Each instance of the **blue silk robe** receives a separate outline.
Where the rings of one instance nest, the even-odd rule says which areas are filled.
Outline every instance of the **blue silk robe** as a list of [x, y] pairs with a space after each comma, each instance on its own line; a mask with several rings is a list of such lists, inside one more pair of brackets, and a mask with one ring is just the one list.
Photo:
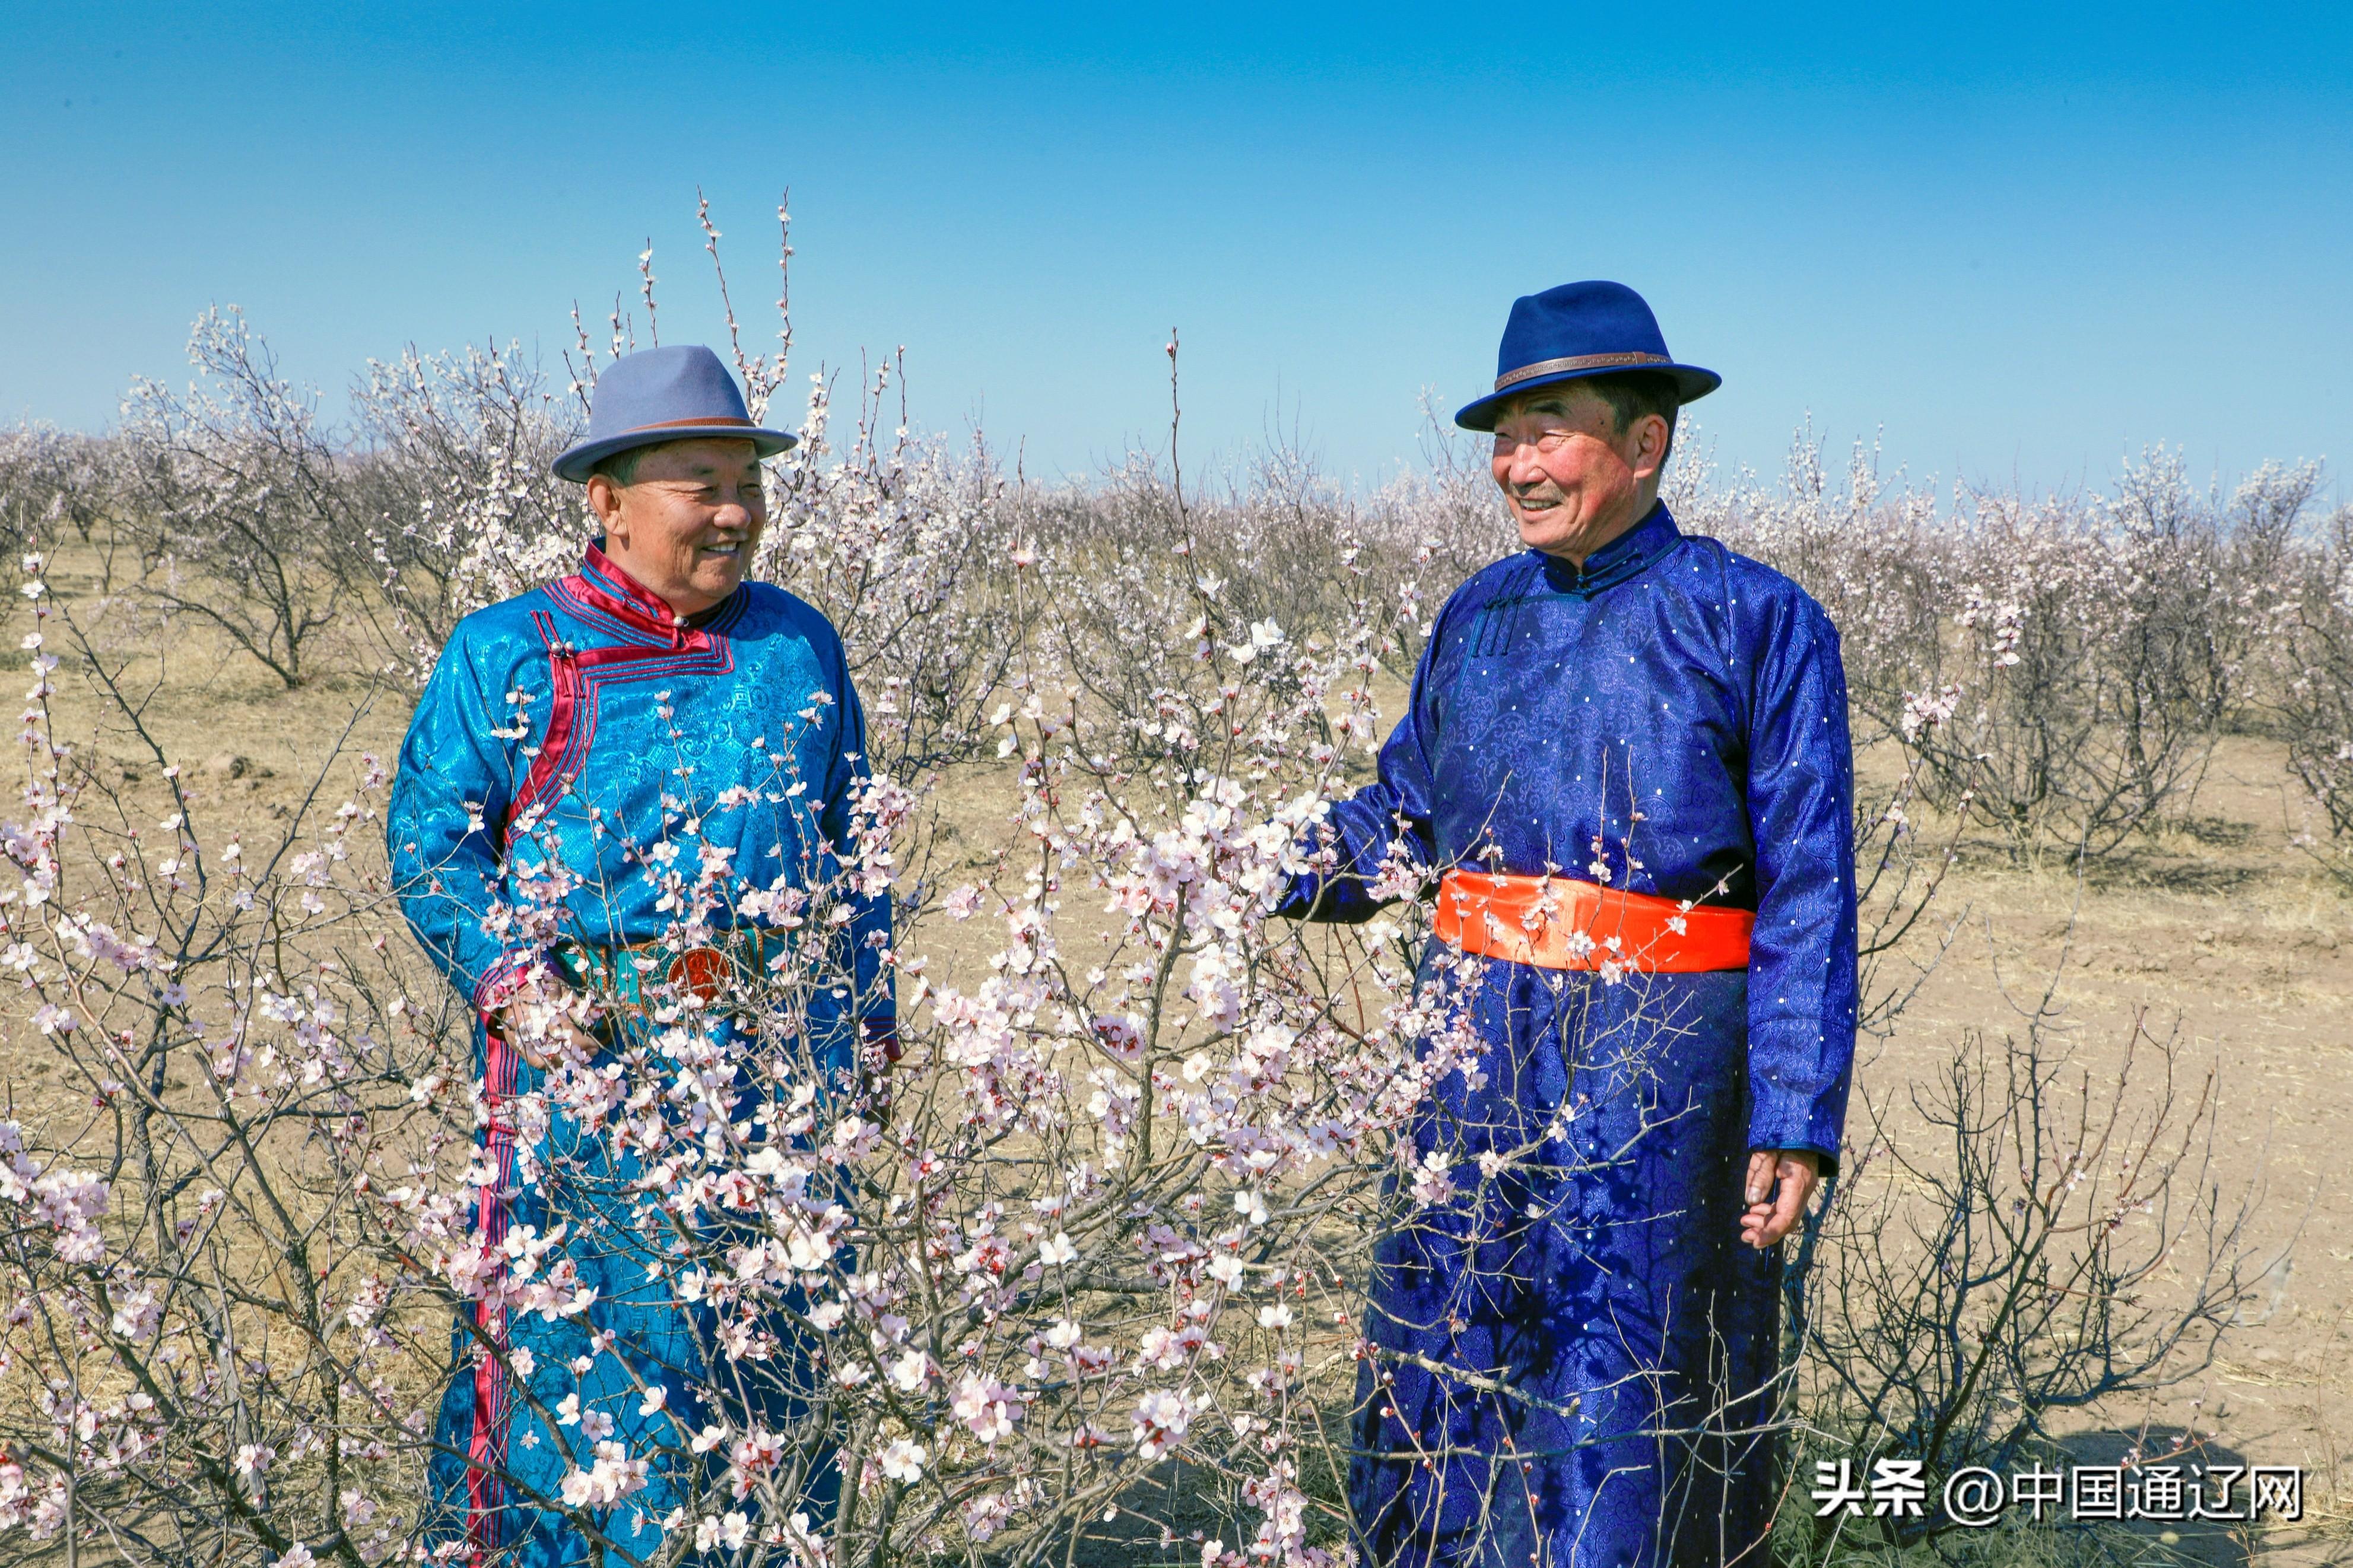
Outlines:
[[[810, 888], [835, 874], [854, 793], [865, 776], [863, 717], [835, 629], [807, 603], [774, 586], [749, 584], [690, 625], [591, 546], [580, 572], [465, 618], [456, 628], [417, 708], [402, 752], [387, 822], [395, 884], [415, 934], [477, 1013], [493, 1010], [547, 952], [515, 913], [552, 865], [577, 879], [561, 900], [563, 939], [606, 949], [663, 941], [680, 917], [673, 876], [690, 884], [712, 854], [756, 887]], [[582, 1408], [609, 1415], [635, 1455], [679, 1440], [670, 1414], [700, 1425], [695, 1389], [709, 1380], [710, 1319], [647, 1269], [659, 1252], [626, 1223], [637, 1155], [615, 1162], [596, 1136], [556, 1115], [543, 1142], [539, 1179], [519, 1180], [514, 1135], [498, 1108], [543, 1079], [508, 1042], [477, 1026], [478, 1064], [493, 1112], [482, 1142], [481, 1224], [493, 1246], [517, 1226], [571, 1227], [560, 1253], [599, 1294], [586, 1313], [557, 1321], [470, 1309], [456, 1335], [457, 1368], [441, 1409], [431, 1479], [442, 1531], [471, 1539], [477, 1559], [543, 1568], [590, 1562], [592, 1542], [535, 1500], [557, 1496], [566, 1470], [595, 1462], [583, 1425], [544, 1423], [495, 1364], [475, 1354], [478, 1333], [529, 1352], [531, 1392], [549, 1409], [575, 1394]], [[838, 1073], [850, 1063], [852, 1014], [871, 1033], [889, 1028], [888, 898], [860, 900], [849, 931], [857, 984], [839, 1020], [812, 1019], [820, 1061]], [[619, 1563], [648, 1558], [662, 1542], [657, 1526], [691, 1485], [674, 1458], [596, 1521]], [[568, 1366], [600, 1330], [618, 1337], [584, 1378]], [[649, 1415], [622, 1363], [668, 1394], [667, 1412]], [[826, 1475], [809, 1495], [820, 1516], [839, 1479]], [[724, 906], [706, 915], [714, 929], [747, 923]]]
[[1360, 1546], [1375, 1564], [1589, 1565], [1758, 1563], [1772, 1506], [1771, 1443], [1754, 1430], [1772, 1415], [1780, 1261], [1737, 1240], [1747, 1152], [1808, 1148], [1835, 1161], [1849, 1088], [1857, 1002], [1851, 748], [1837, 636], [1821, 609], [1788, 579], [1705, 538], [1683, 535], [1663, 506], [1577, 568], [1531, 551], [1483, 569], [1453, 595], [1434, 626], [1402, 720], [1380, 752], [1378, 780], [1333, 809], [1334, 870], [1295, 879], [1284, 911], [1341, 921], [1369, 917], [1374, 869], [1397, 850], [1432, 875], [1452, 867], [1598, 880], [1634, 891], [1756, 910], [1747, 972], [1602, 977], [1492, 961], [1457, 995], [1490, 1047], [1481, 1084], [1451, 1076], [1413, 1129], [1414, 1152], [1450, 1169], [1452, 1194], [1421, 1207], [1377, 1247], [1350, 1488]]

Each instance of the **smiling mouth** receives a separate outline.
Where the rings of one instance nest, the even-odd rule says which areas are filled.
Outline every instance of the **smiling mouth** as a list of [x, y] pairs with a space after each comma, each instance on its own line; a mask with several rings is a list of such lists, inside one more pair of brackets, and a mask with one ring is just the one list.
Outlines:
[[699, 554], [732, 559], [739, 554], [742, 547], [741, 542], [727, 542], [701, 547]]

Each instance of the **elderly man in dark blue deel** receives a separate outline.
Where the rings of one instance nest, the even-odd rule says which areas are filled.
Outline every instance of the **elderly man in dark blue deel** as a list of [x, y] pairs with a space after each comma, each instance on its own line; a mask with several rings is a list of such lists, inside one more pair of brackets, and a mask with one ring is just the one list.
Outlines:
[[1413, 1130], [1412, 1157], [1447, 1172], [1448, 1196], [1410, 1205], [1376, 1250], [1350, 1490], [1359, 1548], [1376, 1564], [1603, 1565], [1759, 1563], [1775, 1499], [1771, 1441], [1781, 1242], [1837, 1154], [1850, 1082], [1857, 1001], [1851, 746], [1837, 634], [1818, 605], [1782, 574], [1680, 529], [1657, 496], [1679, 406], [1716, 388], [1719, 376], [1673, 361], [1646, 303], [1622, 284], [1585, 281], [1517, 300], [1504, 332], [1493, 391], [1459, 412], [1461, 426], [1493, 435], [1493, 471], [1528, 549], [1477, 573], [1440, 613], [1376, 783], [1338, 805], [1283, 909], [1313, 919], [1363, 920], [1417, 872], [1439, 881], [1425, 976], [1441, 976], [1488, 1045], [1482, 1071], [1449, 1078]]

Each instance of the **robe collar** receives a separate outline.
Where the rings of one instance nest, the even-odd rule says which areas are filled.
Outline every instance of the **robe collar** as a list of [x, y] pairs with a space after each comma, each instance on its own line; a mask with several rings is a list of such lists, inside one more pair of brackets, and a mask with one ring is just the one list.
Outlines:
[[1639, 574], [1673, 549], [1683, 536], [1663, 501], [1658, 501], [1638, 525], [1588, 556], [1581, 569], [1558, 557], [1540, 555], [1548, 585], [1587, 598]]
[[602, 537], [587, 544], [580, 574], [571, 583], [574, 591], [630, 628], [682, 647], [694, 639], [696, 634], [725, 616], [744, 594], [742, 584], [728, 599], [692, 617], [680, 617], [669, 603], [636, 580], [602, 551]]

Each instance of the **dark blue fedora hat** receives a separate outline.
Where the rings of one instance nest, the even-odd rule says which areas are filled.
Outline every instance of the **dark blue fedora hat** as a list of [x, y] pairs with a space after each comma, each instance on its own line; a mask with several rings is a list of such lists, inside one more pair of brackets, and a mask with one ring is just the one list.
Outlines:
[[1615, 281], [1591, 280], [1563, 285], [1514, 300], [1499, 348], [1497, 377], [1492, 393], [1464, 406], [1455, 416], [1458, 426], [1471, 430], [1492, 431], [1500, 406], [1513, 395], [1546, 384], [1630, 371], [1655, 371], [1672, 379], [1684, 404], [1715, 390], [1722, 378], [1711, 371], [1677, 363], [1668, 351], [1651, 310], [1636, 291]]
[[676, 440], [710, 437], [749, 438], [764, 458], [797, 445], [795, 436], [754, 425], [734, 378], [712, 350], [701, 344], [649, 348], [620, 357], [601, 374], [593, 391], [587, 437], [562, 454], [552, 466], [556, 477], [584, 482], [597, 461], [629, 448]]

